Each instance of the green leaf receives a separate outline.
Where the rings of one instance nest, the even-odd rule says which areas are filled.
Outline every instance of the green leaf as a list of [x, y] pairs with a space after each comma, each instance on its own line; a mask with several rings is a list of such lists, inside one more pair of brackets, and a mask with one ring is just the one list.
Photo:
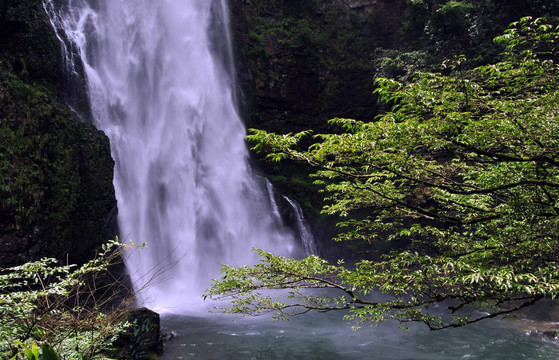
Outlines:
[[59, 360], [59, 358], [52, 346], [48, 344], [44, 343], [43, 343], [41, 347], [42, 353], [40, 360]]

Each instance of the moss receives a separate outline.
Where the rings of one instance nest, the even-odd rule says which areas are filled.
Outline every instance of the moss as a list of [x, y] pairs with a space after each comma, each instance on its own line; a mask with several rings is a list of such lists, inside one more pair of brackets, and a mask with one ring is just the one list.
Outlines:
[[42, 2], [35, 0], [4, 0], [0, 8], [0, 29], [2, 33], [0, 44], [2, 51], [0, 57], [3, 67], [7, 68], [25, 80], [49, 88], [50, 92], [57, 93], [60, 80], [60, 46], [42, 6]]
[[[244, 6], [243, 16], [247, 31], [243, 34], [237, 32], [236, 38], [241, 45], [240, 50], [253, 76], [251, 81], [256, 93], [256, 113], [249, 120], [249, 124], [280, 132], [288, 127], [290, 131], [313, 127], [326, 127], [326, 120], [335, 113], [345, 115], [371, 116], [371, 112], [348, 113], [347, 98], [359, 99], [364, 104], [371, 105], [375, 100], [369, 95], [373, 86], [372, 52], [367, 57], [355, 56], [363, 47], [376, 48], [375, 39], [364, 34], [358, 16], [330, 1], [271, 1], [255, 2]], [[362, 88], [370, 88], [362, 93], [354, 90]], [[280, 107], [283, 111], [274, 111]], [[363, 83], [356, 86], [356, 82]]]
[[110, 154], [108, 139], [92, 126], [79, 121], [76, 115], [60, 102], [61, 90], [67, 85], [60, 67], [60, 45], [49, 22], [40, 0], [5, 0], [0, 5], [0, 114], [0, 266], [8, 266], [46, 256], [56, 257], [62, 261], [82, 263], [92, 257], [96, 247], [112, 237], [107, 221], [116, 204], [112, 182], [114, 163]]
[[0, 124], [0, 207], [4, 219], [10, 219], [20, 238], [28, 239], [20, 245], [28, 252], [43, 256], [47, 254], [63, 259], [67, 253], [72, 253], [71, 258], [80, 258], [96, 246], [82, 246], [89, 241], [82, 242], [75, 239], [88, 239], [94, 244], [100, 244], [110, 236], [103, 221], [104, 214], [108, 213], [115, 204], [112, 186], [112, 162], [105, 137], [91, 126], [77, 121], [75, 115], [48, 96], [46, 92], [25, 83], [15, 75], [4, 73], [0, 81], [3, 101], [1, 108], [13, 110], [4, 114]]

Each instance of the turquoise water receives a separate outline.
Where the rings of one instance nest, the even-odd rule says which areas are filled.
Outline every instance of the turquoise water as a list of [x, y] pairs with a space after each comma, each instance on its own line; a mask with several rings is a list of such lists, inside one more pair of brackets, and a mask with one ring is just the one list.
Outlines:
[[350, 359], [414, 360], [425, 359], [552, 359], [559, 359], [559, 343], [533, 330], [544, 325], [533, 321], [513, 319], [501, 320], [490, 320], [461, 328], [430, 332], [424, 325], [412, 324], [409, 330], [402, 330], [397, 323], [392, 322], [373, 327], [363, 327], [356, 331], [352, 330], [352, 324], [342, 320], [343, 314], [337, 313], [309, 314], [294, 318], [287, 322], [275, 322], [266, 317], [235, 320], [231, 317], [215, 314], [201, 316], [163, 315], [162, 320], [163, 331], [173, 331], [176, 337], [166, 343], [162, 360], [181, 359], [303, 359], [339, 360]]

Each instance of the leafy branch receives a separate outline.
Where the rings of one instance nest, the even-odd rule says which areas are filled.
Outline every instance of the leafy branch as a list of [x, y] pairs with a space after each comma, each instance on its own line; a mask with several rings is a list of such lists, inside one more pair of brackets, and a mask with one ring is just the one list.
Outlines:
[[[337, 118], [330, 121], [341, 130], [334, 134], [313, 134], [309, 131], [283, 135], [252, 129], [247, 140], [270, 161], [304, 161], [314, 168], [315, 183], [325, 194], [324, 214], [336, 214], [345, 219], [338, 224], [348, 230], [338, 236], [338, 240], [364, 240], [363, 248], [377, 241], [388, 243], [399, 239], [405, 245], [383, 253], [369, 252], [370, 257], [359, 261], [352, 267], [333, 265], [315, 257], [299, 260], [281, 258], [261, 251], [262, 262], [253, 267], [234, 268], [225, 266], [222, 275], [207, 292], [208, 298], [231, 298], [232, 304], [221, 311], [250, 315], [272, 312], [283, 318], [300, 312], [342, 310], [348, 311], [347, 319], [373, 324], [389, 319], [422, 322], [433, 330], [460, 326], [516, 312], [545, 298], [555, 299], [559, 293], [559, 177], [559, 68], [557, 64], [559, 28], [548, 25], [541, 19], [523, 18], [496, 41], [506, 46], [503, 62], [467, 70], [458, 67], [452, 74], [428, 73], [418, 74], [413, 82], [404, 84], [391, 79], [378, 79], [376, 93], [393, 108], [370, 122]], [[285, 300], [261, 291], [290, 290]], [[439, 303], [446, 312], [434, 312], [428, 307]], [[302, 147], [302, 139], [315, 141], [307, 150]], [[473, 311], [481, 306], [487, 314], [479, 315]], [[324, 290], [341, 292], [340, 296], [331, 296]]]

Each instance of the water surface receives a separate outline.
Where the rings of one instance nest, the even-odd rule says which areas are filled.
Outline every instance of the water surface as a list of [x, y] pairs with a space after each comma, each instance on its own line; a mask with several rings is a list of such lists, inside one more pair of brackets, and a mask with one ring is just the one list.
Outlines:
[[491, 320], [456, 329], [430, 331], [424, 325], [412, 324], [408, 330], [402, 330], [396, 322], [385, 323], [375, 327], [364, 327], [356, 331], [352, 330], [352, 324], [342, 320], [342, 313], [309, 314], [286, 321], [275, 322], [266, 317], [241, 319], [233, 322], [233, 317], [216, 314], [197, 316], [175, 315], [163, 315], [162, 320], [163, 331], [173, 331], [177, 336], [166, 343], [162, 360], [181, 359], [302, 359], [309, 360], [380, 359], [384, 360], [455, 359], [559, 359], [559, 347], [556, 342], [532, 331], [539, 324], [526, 320]]

